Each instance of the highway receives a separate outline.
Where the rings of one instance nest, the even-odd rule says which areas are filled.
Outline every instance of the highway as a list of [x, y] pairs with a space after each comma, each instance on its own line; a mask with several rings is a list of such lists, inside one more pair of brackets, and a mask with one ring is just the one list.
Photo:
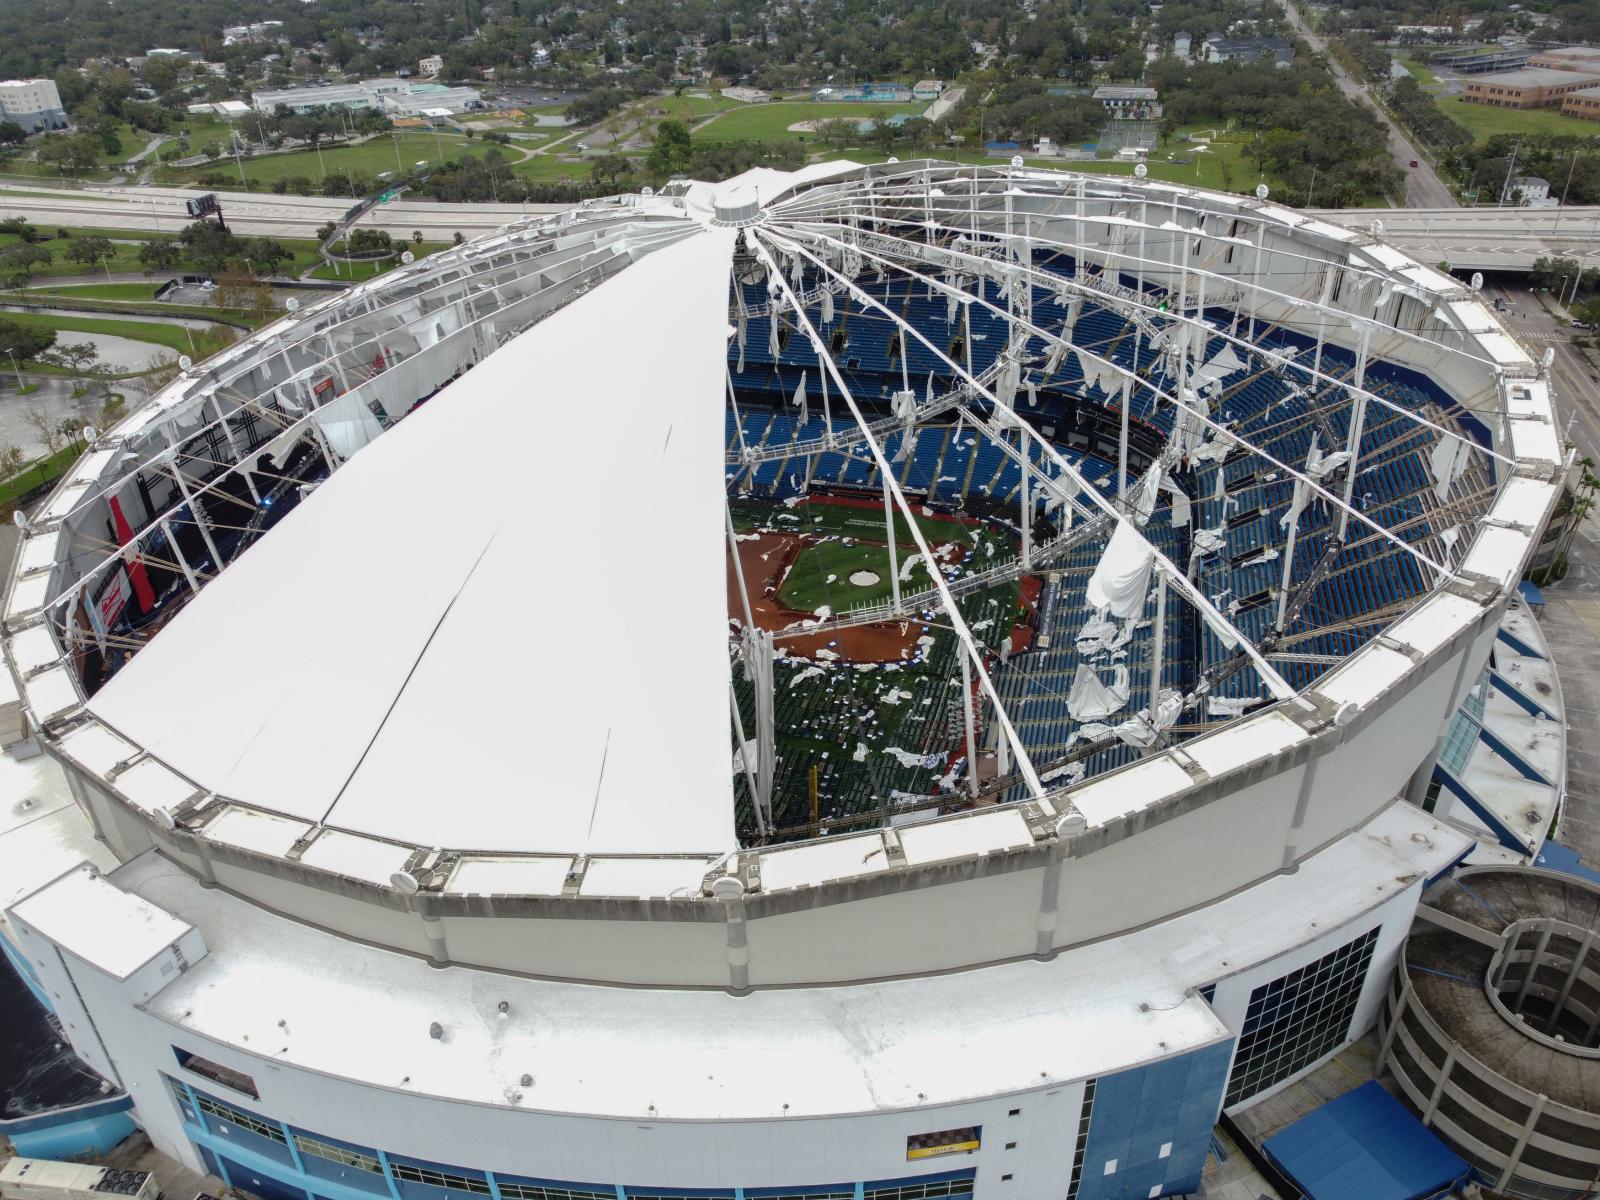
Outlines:
[[1507, 310], [1499, 314], [1503, 322], [1538, 360], [1548, 348], [1554, 350], [1550, 378], [1559, 417], [1582, 456], [1590, 456], [1600, 463], [1600, 373], [1573, 343], [1572, 331], [1558, 322], [1526, 286], [1489, 285], [1484, 290], [1485, 299], [1504, 301]]
[[1406, 175], [1405, 206], [1409, 208], [1445, 209], [1456, 206], [1457, 202], [1452, 192], [1440, 179], [1427, 158], [1416, 149], [1386, 111], [1373, 99], [1364, 83], [1351, 77], [1339, 60], [1330, 53], [1324, 39], [1312, 31], [1295, 6], [1294, 0], [1276, 0], [1295, 31], [1329, 67], [1341, 91], [1354, 102], [1365, 107], [1380, 119], [1387, 130], [1390, 155]]
[[[117, 231], [176, 233], [189, 222], [184, 203], [200, 194], [192, 189], [154, 187], [59, 189], [29, 186], [25, 188], [0, 188], [0, 219], [18, 216], [43, 228], [70, 225]], [[416, 200], [402, 200], [376, 207], [358, 223], [409, 239], [416, 229], [429, 241], [449, 241], [457, 231], [470, 238], [528, 214], [561, 211], [569, 205], [468, 204], [458, 205]], [[239, 235], [314, 238], [318, 227], [340, 218], [356, 201], [352, 199], [217, 192], [225, 220]]]
[[[1560, 209], [1480, 208], [1311, 210], [1311, 215], [1367, 232], [1375, 219], [1383, 221], [1383, 240], [1427, 263], [1447, 262], [1457, 270], [1524, 271], [1543, 255], [1582, 259], [1587, 270], [1600, 270], [1600, 205]], [[44, 228], [65, 224], [118, 231], [175, 233], [189, 222], [183, 203], [199, 194], [192, 189], [145, 187], [57, 189], [30, 186], [25, 189], [0, 187], [0, 219], [16, 215]], [[457, 231], [469, 238], [528, 214], [562, 211], [563, 205], [453, 204], [406, 199], [375, 207], [357, 223], [409, 239], [416, 229], [429, 241], [449, 241]], [[341, 217], [354, 200], [218, 192], [226, 221], [241, 235], [313, 238], [318, 227]]]
[[1480, 207], [1476, 208], [1311, 210], [1311, 214], [1367, 233], [1375, 219], [1383, 223], [1382, 240], [1431, 265], [1447, 261], [1456, 270], [1513, 271], [1529, 270], [1538, 257], [1568, 257], [1583, 260], [1587, 270], [1600, 269], [1600, 206], [1575, 206], [1552, 209]]

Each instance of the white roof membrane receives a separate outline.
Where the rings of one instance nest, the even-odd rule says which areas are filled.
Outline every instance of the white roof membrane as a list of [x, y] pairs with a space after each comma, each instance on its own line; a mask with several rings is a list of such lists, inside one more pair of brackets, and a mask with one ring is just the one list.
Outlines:
[[353, 459], [202, 592], [92, 700], [95, 714], [210, 791], [298, 818], [422, 845], [605, 853], [724, 851], [735, 845], [726, 728], [704, 714], [725, 711], [728, 684], [722, 478], [727, 291], [733, 232], [708, 229], [648, 255], [503, 347]]

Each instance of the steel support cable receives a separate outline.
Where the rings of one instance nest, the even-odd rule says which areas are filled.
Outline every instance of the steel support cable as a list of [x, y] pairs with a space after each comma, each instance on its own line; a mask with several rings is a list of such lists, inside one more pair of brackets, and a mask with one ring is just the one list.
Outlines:
[[[1280, 699], [1292, 697], [1296, 692], [1255, 650], [1248, 640], [1186, 577], [1135, 525], [1129, 525], [1149, 550], [1158, 569], [1225, 639], [1246, 646], [1264, 682]], [[1102, 511], [1120, 519], [1123, 514], [1052, 445], [1025, 422], [1018, 419], [1015, 425], [1055, 462], [1061, 472], [1075, 483], [1082, 493], [1089, 495]], [[967, 379], [997, 410], [1006, 408], [969, 373], [940, 351], [909, 323], [902, 326], [957, 374]], [[817, 256], [795, 242], [790, 251], [804, 255], [823, 271], [834, 271]], [[877, 303], [851, 281], [846, 283], [866, 303]], [[997, 440], [990, 421], [984, 428], [992, 440]]]
[[[1434, 570], [1449, 573], [1446, 569], [1343, 502], [1341, 498], [1326, 490], [1315, 480], [1217, 422], [1209, 414], [1187, 409], [1193, 416], [1215, 432], [1240, 445], [1306, 485], [1317, 495], [1330, 502], [1382, 536], [1407, 550]], [[1071, 343], [1016, 315], [1007, 313], [985, 300], [972, 296], [930, 277], [918, 276], [937, 289], [966, 299], [962, 302], [980, 304], [1010, 322], [1051, 343], [1072, 349], [1081, 349]], [[1107, 368], [1127, 379], [1137, 381], [1137, 373], [1098, 355], [1090, 355]], [[907, 329], [958, 374], [966, 375], [911, 325]], [[1018, 425], [1059, 459], [1053, 447], [1024, 421]], [[804, 254], [822, 269], [835, 271], [818, 257], [795, 243], [795, 249]], [[1146, 383], [1146, 388], [1162, 399], [1177, 404], [1176, 398]], [[850, 286], [860, 293], [864, 300], [876, 303], [851, 281]], [[837, 245], [843, 245], [825, 235], [811, 235]], [[989, 400], [994, 403], [993, 395], [982, 389]]]
[[[995, 705], [996, 716], [1015, 754], [1018, 766], [1034, 795], [1042, 797], [1045, 790], [1017, 733], [1004, 708], [976, 645], [976, 641], [937, 566], [937, 561], [893, 472], [883, 448], [868, 428], [866, 419], [822, 339], [804, 309], [796, 308], [795, 313], [818, 355], [819, 361], [833, 378], [842, 398], [863, 431], [886, 488], [903, 515], [923, 557], [924, 566], [939, 591], [946, 614], [956, 632], [963, 651], [976, 669], [979, 685]], [[793, 304], [795, 295], [765, 245], [761, 233], [753, 227], [745, 232], [747, 243], [762, 260], [779, 287]], [[967, 764], [969, 771], [976, 771], [976, 762]]]

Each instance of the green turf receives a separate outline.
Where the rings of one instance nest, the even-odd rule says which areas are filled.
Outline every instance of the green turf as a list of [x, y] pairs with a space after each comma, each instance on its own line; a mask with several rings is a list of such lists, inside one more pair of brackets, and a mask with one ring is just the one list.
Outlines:
[[550, 181], [589, 178], [591, 162], [580, 159], [570, 159], [557, 156], [560, 150], [573, 150], [575, 141], [580, 139], [575, 139], [559, 147], [557, 153], [535, 155], [523, 162], [512, 164], [510, 169], [520, 177], [533, 181]]
[[[879, 604], [892, 598], [893, 590], [888, 552], [886, 546], [829, 541], [809, 547], [796, 556], [780, 585], [777, 598], [784, 607], [799, 612], [815, 612], [825, 605], [833, 613], [841, 613], [855, 607]], [[867, 571], [877, 578], [863, 587], [850, 582], [850, 575]], [[908, 590], [923, 590], [926, 573], [917, 572], [905, 586]]]
[[925, 103], [879, 104], [873, 103], [818, 102], [774, 102], [740, 105], [711, 120], [696, 135], [707, 141], [761, 140], [787, 140], [797, 136], [787, 128], [794, 123], [842, 118], [868, 120], [881, 113], [891, 116], [901, 114], [920, 115], [929, 106]]
[[634, 107], [636, 111], [652, 119], [678, 119], [692, 124], [714, 114], [741, 107], [740, 103], [717, 95], [707, 97], [684, 94], [685, 95], [653, 96], [641, 101]]
[[[448, 159], [482, 156], [491, 143], [454, 134], [436, 135], [430, 132], [406, 132], [391, 136], [381, 136], [360, 144], [323, 147], [320, 152], [314, 149], [277, 153], [241, 160], [244, 177], [254, 185], [269, 186], [277, 180], [299, 175], [317, 183], [326, 175], [354, 170], [372, 176], [385, 171], [398, 175], [410, 171], [416, 161], [435, 163]], [[164, 171], [163, 178], [174, 183], [190, 182], [207, 173], [223, 173], [237, 181], [240, 164], [229, 156], [204, 165]]]
[[1600, 136], [1600, 123], [1561, 115], [1558, 108], [1515, 110], [1468, 102], [1461, 96], [1439, 97], [1437, 104], [1441, 111], [1467, 128], [1480, 142], [1498, 134], [1536, 134], [1569, 135], [1588, 138]]
[[78, 458], [86, 448], [82, 442], [76, 442], [50, 455], [45, 456], [31, 463], [16, 475], [0, 483], [0, 505], [10, 506], [13, 500], [60, 477]]
[[[758, 528], [769, 528], [821, 537], [832, 535], [884, 542], [885, 523], [883, 513], [875, 508], [829, 503], [803, 503], [791, 508], [734, 502], [733, 517], [736, 527], [742, 531]], [[933, 544], [968, 538], [968, 524], [947, 516], [918, 514], [917, 522], [927, 540]], [[904, 515], [896, 510], [895, 517], [896, 544], [914, 549], [915, 543]]]
[[63, 199], [58, 190], [54, 192], [46, 191], [34, 191], [0, 184], [0, 220], [11, 214], [5, 213], [3, 207], [4, 200], [10, 197], [33, 198], [45, 199], [54, 201]]
[[110, 283], [106, 284], [81, 284], [29, 289], [30, 293], [85, 299], [99, 299], [123, 301], [153, 301], [158, 285], [153, 283]]
[[14, 311], [6, 310], [3, 319], [16, 324], [57, 331], [59, 341], [69, 341], [63, 335], [75, 332], [116, 336], [159, 345], [186, 354], [190, 353], [192, 332], [196, 361], [232, 342], [232, 330], [220, 331], [215, 329], [187, 330], [181, 326], [152, 321], [86, 316], [71, 316], [31, 311]]
[[1402, 65], [1412, 74], [1419, 86], [1428, 91], [1436, 91], [1441, 86], [1437, 76], [1428, 65], [1416, 59], [1410, 58], [1401, 58]]

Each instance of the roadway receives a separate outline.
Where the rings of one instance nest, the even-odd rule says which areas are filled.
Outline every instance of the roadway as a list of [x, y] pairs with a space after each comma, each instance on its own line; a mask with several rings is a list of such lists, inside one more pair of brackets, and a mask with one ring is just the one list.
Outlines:
[[1547, 348], [1555, 350], [1549, 378], [1564, 428], [1582, 456], [1590, 456], [1600, 463], [1600, 369], [1574, 344], [1572, 331], [1547, 309], [1541, 298], [1524, 285], [1488, 284], [1484, 289], [1485, 299], [1503, 301], [1507, 309], [1499, 315], [1505, 326], [1526, 345], [1536, 359], [1541, 357]]
[[[0, 189], [0, 219], [18, 216], [45, 229], [68, 225], [115, 231], [176, 233], [190, 222], [184, 203], [199, 194], [193, 189], [156, 187], [59, 189], [29, 185], [24, 188]], [[450, 241], [457, 231], [469, 239], [528, 214], [562, 211], [570, 205], [450, 204], [421, 200], [401, 200], [376, 207], [358, 223], [408, 239], [418, 229], [430, 241]], [[228, 226], [241, 235], [315, 239], [318, 227], [339, 219], [357, 200], [334, 197], [301, 197], [217, 192]]]
[[1569, 257], [1584, 260], [1586, 270], [1600, 269], [1600, 206], [1572, 206], [1564, 208], [1479, 207], [1475, 208], [1310, 210], [1309, 214], [1367, 232], [1375, 219], [1383, 221], [1382, 240], [1431, 265], [1447, 261], [1456, 270], [1527, 271], [1538, 257]]
[[1442, 209], [1457, 206], [1457, 201], [1450, 189], [1440, 179], [1427, 158], [1420, 153], [1385, 110], [1373, 99], [1364, 83], [1353, 78], [1338, 59], [1331, 54], [1325, 40], [1313, 31], [1296, 8], [1293, 0], [1276, 0], [1295, 32], [1329, 67], [1342, 93], [1377, 116], [1387, 130], [1389, 152], [1397, 166], [1405, 172], [1405, 207]]
[[[1456, 270], [1525, 271], [1540, 257], [1574, 257], [1583, 260], [1586, 270], [1600, 270], [1600, 205], [1550, 209], [1504, 208], [1380, 209], [1311, 210], [1311, 215], [1367, 232], [1376, 218], [1384, 224], [1383, 240], [1429, 264], [1447, 262]], [[16, 215], [47, 229], [64, 224], [116, 231], [177, 233], [188, 221], [183, 202], [198, 195], [193, 189], [148, 187], [59, 189], [31, 186], [0, 190], [0, 219]], [[450, 204], [408, 198], [375, 207], [357, 223], [408, 239], [418, 229], [430, 241], [449, 241], [457, 231], [470, 238], [528, 214], [561, 211], [566, 205]], [[228, 224], [243, 235], [314, 238], [320, 225], [340, 220], [354, 199], [217, 192]]]

